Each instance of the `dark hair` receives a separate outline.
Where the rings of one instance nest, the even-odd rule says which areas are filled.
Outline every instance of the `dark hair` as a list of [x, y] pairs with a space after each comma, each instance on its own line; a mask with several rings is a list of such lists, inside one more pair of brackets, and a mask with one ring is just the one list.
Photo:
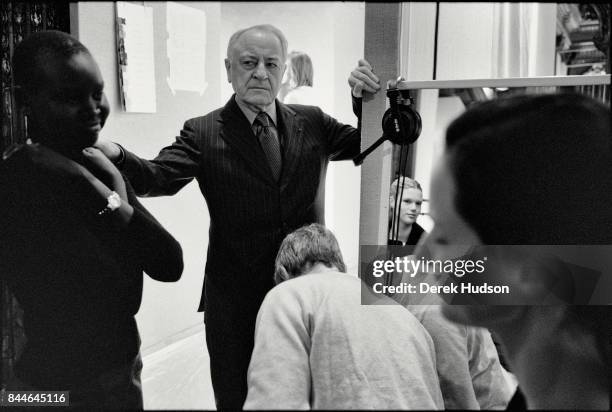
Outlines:
[[32, 92], [41, 86], [45, 80], [41, 74], [41, 69], [51, 58], [63, 58], [68, 59], [74, 55], [80, 53], [85, 53], [90, 54], [89, 50], [78, 40], [65, 32], [51, 30], [33, 33], [25, 38], [15, 49], [13, 57], [13, 75], [15, 85], [23, 89], [27, 92]]
[[275, 270], [274, 279], [276, 284], [301, 275], [316, 263], [321, 263], [329, 267], [335, 266], [340, 272], [345, 272], [346, 268], [336, 239], [332, 232], [320, 224], [314, 223], [300, 228], [286, 236], [281, 245], [275, 261]]
[[313, 87], [313, 66], [310, 57], [305, 53], [297, 51], [293, 51], [289, 54], [289, 58], [293, 77], [296, 83], [296, 87], [305, 86]]
[[485, 244], [606, 244], [612, 241], [612, 184], [612, 140], [610, 132], [610, 108], [584, 95], [564, 93], [544, 95], [524, 95], [498, 99], [477, 105], [452, 122], [447, 131], [446, 140], [448, 157], [456, 185], [455, 205], [459, 213], [471, 225]]

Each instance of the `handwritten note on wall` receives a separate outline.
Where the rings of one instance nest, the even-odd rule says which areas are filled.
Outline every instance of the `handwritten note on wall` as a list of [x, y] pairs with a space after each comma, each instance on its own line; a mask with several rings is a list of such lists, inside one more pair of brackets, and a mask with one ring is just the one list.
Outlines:
[[117, 49], [122, 106], [126, 112], [156, 113], [156, 103], [154, 55], [153, 21], [152, 8], [125, 2], [116, 2], [116, 13]]
[[207, 87], [205, 72], [206, 44], [206, 13], [202, 10], [172, 2], [168, 2], [166, 20], [168, 36], [167, 43], [167, 52], [169, 63], [169, 75], [166, 82], [174, 95], [177, 90], [193, 91], [203, 94]]

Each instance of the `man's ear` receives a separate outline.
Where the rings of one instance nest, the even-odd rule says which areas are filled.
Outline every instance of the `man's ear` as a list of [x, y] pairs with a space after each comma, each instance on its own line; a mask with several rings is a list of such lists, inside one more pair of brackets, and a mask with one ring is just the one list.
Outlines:
[[228, 83], [231, 83], [231, 77], [230, 73], [231, 63], [228, 57], [224, 61], [227, 75], [228, 81]]
[[275, 274], [275, 284], [278, 284], [282, 282], [290, 279], [291, 277], [284, 266], [279, 266]]

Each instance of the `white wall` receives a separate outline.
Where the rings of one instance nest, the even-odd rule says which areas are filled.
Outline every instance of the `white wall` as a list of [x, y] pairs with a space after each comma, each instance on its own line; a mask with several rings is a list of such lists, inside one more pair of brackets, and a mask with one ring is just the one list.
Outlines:
[[[360, 168], [354, 166], [353, 162], [331, 162], [326, 183], [326, 223], [336, 235], [340, 244], [348, 271], [352, 273], [357, 273], [359, 250], [360, 191], [361, 187]], [[334, 61], [335, 69], [333, 73], [334, 101], [333, 115], [341, 122], [356, 126], [357, 121], [352, 111], [352, 103], [347, 81], [349, 74], [357, 65], [359, 59], [363, 58], [364, 52], [365, 3], [346, 2], [336, 4], [333, 12], [334, 20]]]
[[554, 76], [556, 21], [556, 3], [448, 3], [442, 2], [439, 9], [437, 79], [459, 79], [546, 76]]
[[[207, 60], [206, 74], [210, 78], [208, 87], [203, 95], [193, 92], [178, 91], [173, 96], [165, 80], [169, 72], [169, 66], [166, 50], [166, 2], [144, 2], [145, 6], [153, 7], [155, 69], [157, 104], [157, 112], [152, 114], [124, 113], [120, 106], [115, 47], [114, 4], [110, 2], [78, 2], [72, 20], [77, 26], [75, 35], [89, 48], [99, 65], [105, 80], [105, 90], [111, 106], [111, 114], [100, 137], [117, 142], [146, 159], [154, 157], [161, 148], [172, 143], [186, 120], [217, 108], [221, 103], [218, 79], [222, 65], [215, 57], [219, 55], [220, 3], [186, 2], [182, 4], [205, 11], [207, 19], [207, 56], [215, 56]], [[205, 203], [195, 183], [191, 183], [175, 196], [141, 200], [151, 212], [177, 239], [183, 246], [185, 269], [180, 282], [169, 284], [155, 282], [145, 276], [143, 302], [137, 318], [143, 342], [143, 350], [160, 343], [169, 337], [188, 328], [202, 324], [202, 314], [196, 313], [201, 293], [208, 236], [209, 217]]]
[[493, 64], [492, 54], [494, 49], [493, 45], [494, 21], [494, 3], [441, 3], [439, 10], [437, 66], [437, 79], [492, 78]]

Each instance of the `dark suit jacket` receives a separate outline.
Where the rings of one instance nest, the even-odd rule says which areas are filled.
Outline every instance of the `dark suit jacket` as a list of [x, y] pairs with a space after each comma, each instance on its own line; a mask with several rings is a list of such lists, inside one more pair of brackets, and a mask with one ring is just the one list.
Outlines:
[[[352, 126], [344, 125], [322, 112], [318, 107], [298, 105], [285, 105], [277, 101], [278, 128], [283, 144], [283, 168], [278, 184], [273, 178], [264, 153], [252, 131], [251, 126], [232, 96], [226, 106], [203, 116], [188, 120], [174, 143], [164, 148], [154, 160], [147, 161], [127, 152], [122, 168], [131, 181], [137, 193], [142, 196], [173, 195], [195, 177], [206, 200], [210, 216], [209, 243], [206, 267], [206, 284], [229, 294], [235, 293], [236, 299], [248, 299], [250, 295], [262, 297], [273, 285], [273, 265], [278, 248], [284, 236], [305, 224], [323, 221], [321, 199], [328, 161], [353, 159], [360, 151], [360, 132]], [[205, 305], [204, 292], [199, 311], [203, 310]]]
[[[406, 241], [406, 246], [411, 245], [413, 246], [417, 244], [421, 238], [424, 232], [424, 230], [417, 222], [413, 223], [411, 232], [410, 232]], [[397, 245], [401, 246], [403, 245], [402, 241], [389, 238], [387, 245]], [[413, 250], [415, 248], [410, 248]]]

